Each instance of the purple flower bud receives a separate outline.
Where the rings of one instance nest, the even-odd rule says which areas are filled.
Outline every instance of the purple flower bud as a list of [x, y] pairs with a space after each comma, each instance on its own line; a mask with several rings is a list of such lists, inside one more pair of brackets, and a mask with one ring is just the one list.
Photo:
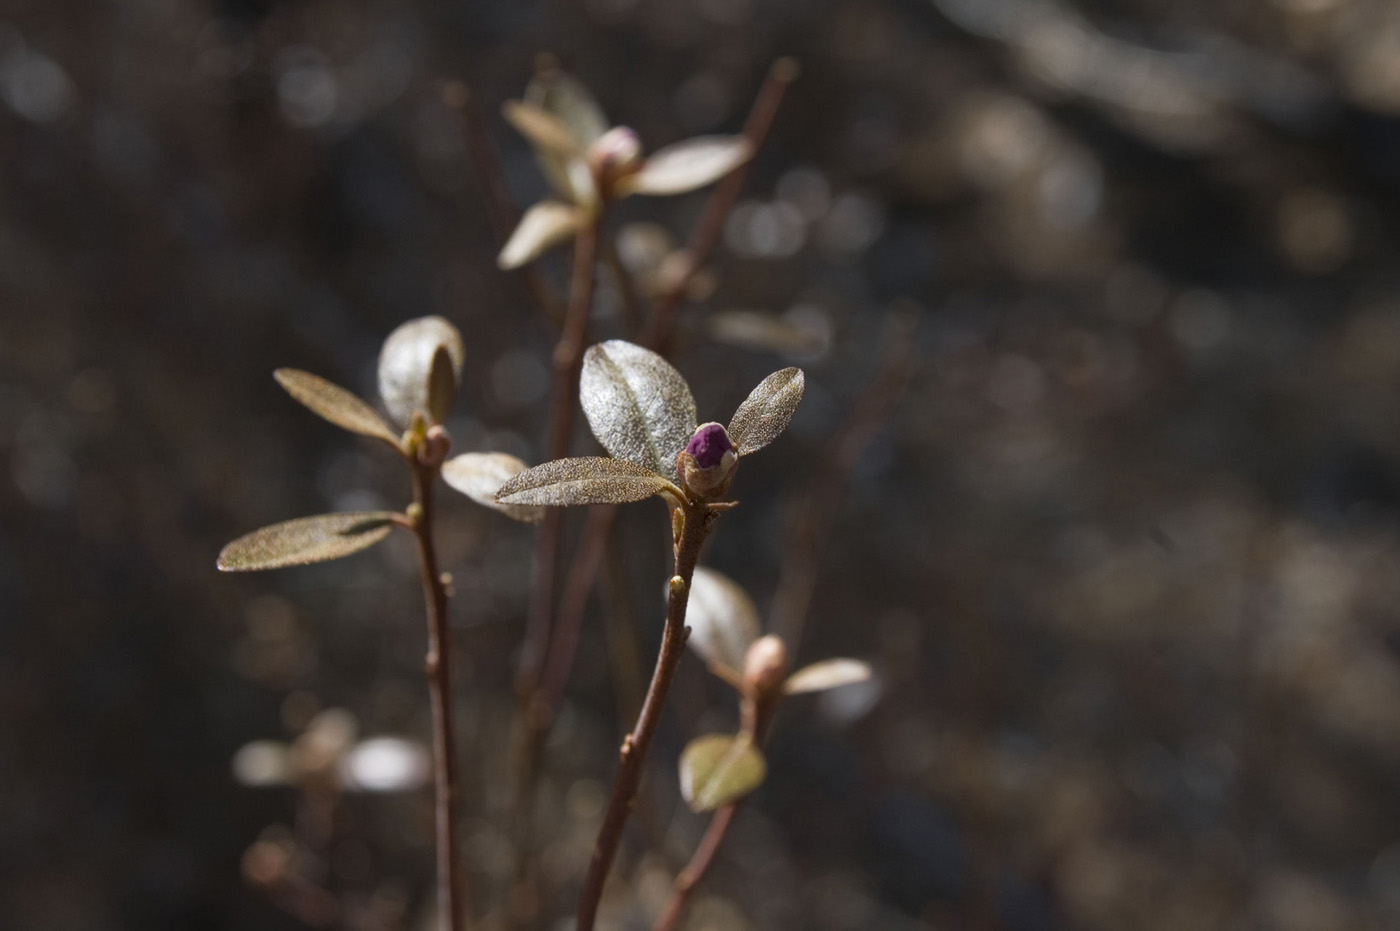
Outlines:
[[726, 452], [732, 452], [735, 448], [725, 428], [717, 423], [708, 423], [698, 429], [687, 444], [686, 452], [694, 457], [697, 465], [703, 469], [710, 469], [720, 465]]

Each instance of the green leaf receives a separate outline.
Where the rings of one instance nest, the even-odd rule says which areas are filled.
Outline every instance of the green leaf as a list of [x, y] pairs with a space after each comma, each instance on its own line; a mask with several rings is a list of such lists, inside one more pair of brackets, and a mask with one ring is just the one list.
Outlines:
[[759, 611], [742, 587], [725, 575], [705, 567], [697, 567], [694, 572], [685, 620], [691, 631], [687, 644], [700, 654], [711, 667], [720, 667], [733, 673], [732, 679], [737, 680], [741, 675], [749, 647], [760, 635]]
[[526, 463], [516, 457], [500, 452], [467, 453], [454, 457], [443, 464], [441, 474], [448, 485], [480, 504], [501, 512], [517, 520], [530, 523], [537, 522], [544, 517], [544, 508], [537, 506], [504, 504], [497, 500], [497, 493], [505, 483], [527, 469]]
[[753, 147], [744, 137], [709, 136], [693, 138], [661, 149], [646, 159], [637, 173], [623, 180], [620, 187], [624, 195], [636, 194], [666, 196], [689, 192], [716, 182], [742, 165], [752, 157]]
[[783, 691], [789, 695], [830, 689], [868, 680], [872, 673], [871, 667], [866, 662], [845, 658], [836, 658], [812, 664], [801, 669], [794, 673], [784, 682]]
[[599, 457], [585, 457], [558, 460], [528, 469], [506, 482], [497, 493], [497, 501], [502, 504], [517, 505], [565, 506], [634, 502], [655, 495], [666, 493], [678, 499], [683, 497], [681, 491], [670, 481], [644, 467], [625, 460]]
[[740, 456], [754, 452], [766, 446], [786, 429], [793, 417], [802, 398], [805, 386], [805, 376], [801, 369], [792, 367], [771, 374], [760, 383], [737, 409], [728, 427], [728, 432]]
[[268, 526], [241, 537], [225, 546], [218, 557], [217, 566], [221, 571], [246, 571], [270, 569], [332, 560], [347, 556], [374, 545], [388, 535], [399, 515], [392, 511], [337, 513], [300, 518]]
[[380, 395], [393, 421], [407, 427], [416, 411], [430, 417], [431, 409], [429, 396], [433, 362], [439, 348], [445, 348], [450, 359], [454, 381], [460, 378], [465, 356], [463, 341], [456, 327], [440, 316], [429, 316], [408, 321], [396, 328], [385, 341], [381, 350], [378, 365], [378, 383]]
[[584, 215], [579, 209], [558, 201], [544, 201], [533, 206], [525, 213], [498, 257], [498, 266], [504, 270], [518, 268], [534, 260], [552, 247], [573, 237], [584, 223]]
[[677, 456], [685, 447], [697, 426], [695, 401], [684, 378], [658, 354], [622, 340], [613, 340], [592, 346], [585, 353], [580, 382], [580, 401], [596, 439], [615, 457], [633, 462], [661, 475], [674, 476]]
[[355, 433], [383, 440], [398, 448], [399, 440], [383, 418], [366, 402], [347, 390], [311, 373], [291, 368], [283, 368], [274, 371], [274, 378], [296, 400], [327, 421]]
[[698, 813], [712, 810], [735, 801], [752, 792], [761, 784], [766, 774], [766, 765], [762, 754], [748, 737], [741, 735], [708, 735], [693, 740], [686, 748], [680, 760], [680, 787], [682, 795], [692, 810]]

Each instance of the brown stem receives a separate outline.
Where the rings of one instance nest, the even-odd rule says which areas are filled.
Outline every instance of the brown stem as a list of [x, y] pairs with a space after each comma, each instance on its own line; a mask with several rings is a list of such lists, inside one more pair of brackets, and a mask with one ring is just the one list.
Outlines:
[[[500, 162], [490, 142], [483, 117], [469, 88], [458, 81], [449, 81], [443, 86], [442, 99], [446, 105], [460, 114], [460, 126], [487, 204], [498, 246], [504, 246], [519, 220], [519, 213], [514, 207]], [[515, 277], [548, 317], [559, 325], [565, 316], [560, 302], [551, 291], [536, 265], [528, 264], [515, 270]]]
[[708, 871], [736, 815], [739, 803], [735, 802], [721, 807], [712, 818], [705, 834], [690, 861], [674, 882], [671, 897], [662, 915], [654, 925], [653, 931], [674, 931], [692, 892]]
[[[692, 278], [709, 258], [719, 241], [727, 217], [738, 197], [748, 174], [752, 159], [719, 182], [707, 201], [688, 248], [688, 261], [683, 271], [657, 299], [655, 309], [640, 340], [642, 345], [663, 352], [675, 322], [675, 318]], [[774, 62], [747, 118], [743, 132], [755, 153], [761, 148], [770, 130], [788, 86], [797, 78], [800, 70], [795, 60], [785, 57]]]
[[610, 801], [596, 842], [580, 896], [576, 931], [592, 931], [606, 880], [634, 802], [644, 768], [644, 763], [657, 729], [666, 697], [682, 656], [688, 635], [685, 619], [692, 577], [702, 544], [708, 536], [719, 512], [703, 504], [685, 504], [683, 525], [675, 547], [674, 573], [669, 592], [668, 609], [661, 647], [653, 676], [635, 726], [622, 743], [619, 768]]
[[433, 723], [439, 922], [442, 931], [462, 931], [464, 911], [461, 884], [462, 871], [458, 856], [456, 801], [457, 786], [450, 670], [451, 653], [447, 611], [447, 591], [438, 567], [432, 532], [433, 508], [433, 485], [438, 469], [414, 461], [411, 465], [416, 513], [414, 529], [419, 551], [428, 622], [428, 648], [425, 664], [431, 699]]

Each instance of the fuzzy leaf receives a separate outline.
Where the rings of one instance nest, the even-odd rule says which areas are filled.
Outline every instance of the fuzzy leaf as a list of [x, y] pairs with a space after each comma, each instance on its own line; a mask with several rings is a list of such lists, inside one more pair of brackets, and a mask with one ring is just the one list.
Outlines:
[[582, 212], [570, 205], [557, 201], [544, 201], [531, 207], [522, 218], [498, 257], [498, 266], [505, 270], [517, 268], [534, 260], [554, 246], [574, 236], [584, 221]]
[[442, 424], [450, 413], [457, 391], [457, 382], [449, 352], [445, 346], [439, 346], [433, 356], [429, 375], [427, 405], [431, 423]]
[[717, 181], [749, 160], [753, 153], [752, 145], [742, 136], [711, 136], [689, 139], [661, 149], [646, 159], [638, 173], [629, 177], [624, 183], [624, 193], [665, 196], [689, 192]]
[[217, 566], [221, 571], [246, 571], [270, 569], [332, 560], [347, 556], [374, 545], [389, 534], [398, 515], [392, 511], [334, 513], [294, 519], [265, 527], [239, 538], [225, 546], [218, 557]]
[[551, 70], [534, 78], [527, 87], [525, 95], [526, 103], [539, 109], [566, 127], [584, 150], [607, 131], [609, 124], [601, 107], [588, 89], [578, 79], [563, 71]]
[[831, 689], [864, 681], [872, 675], [871, 667], [866, 662], [845, 658], [839, 658], [818, 662], [805, 667], [792, 674], [783, 684], [783, 692], [789, 695]]
[[748, 737], [732, 735], [708, 735], [693, 740], [686, 748], [680, 760], [680, 787], [682, 795], [695, 813], [709, 811], [739, 799], [756, 789], [762, 782], [766, 773], [766, 765], [762, 754]]
[[556, 116], [533, 104], [508, 100], [502, 107], [502, 113], [506, 120], [539, 151], [562, 155], [581, 155], [584, 149], [584, 143], [570, 128]]
[[688, 384], [678, 372], [658, 354], [620, 339], [591, 346], [585, 353], [580, 382], [580, 401], [596, 439], [616, 458], [631, 461], [663, 476], [674, 476], [676, 459], [696, 430], [696, 406]]
[[721, 667], [733, 673], [733, 678], [738, 678], [743, 669], [748, 648], [760, 635], [759, 611], [742, 587], [725, 575], [704, 567], [697, 567], [694, 572], [685, 621], [692, 630], [687, 643], [712, 667]]
[[673, 483], [644, 467], [625, 460], [600, 457], [585, 457], [551, 461], [522, 472], [505, 483], [496, 494], [500, 504], [517, 505], [566, 506], [634, 502], [664, 492], [680, 497], [682, 493]]
[[347, 390], [311, 373], [283, 367], [274, 372], [274, 378], [292, 397], [329, 422], [355, 433], [383, 440], [398, 448], [399, 440], [383, 418], [366, 402]]
[[433, 362], [439, 348], [445, 348], [451, 361], [454, 381], [460, 377], [465, 355], [463, 341], [457, 328], [441, 316], [429, 316], [408, 321], [396, 328], [385, 341], [381, 350], [378, 366], [378, 384], [381, 397], [393, 421], [407, 427], [415, 412], [430, 413], [429, 396]]
[[728, 427], [728, 432], [740, 456], [762, 449], [786, 429], [795, 413], [802, 398], [805, 385], [805, 377], [801, 369], [790, 367], [771, 374], [760, 383], [737, 409]]
[[497, 493], [505, 483], [528, 468], [523, 461], [506, 453], [489, 452], [485, 453], [467, 453], [454, 457], [443, 464], [441, 474], [447, 484], [478, 503], [501, 512], [517, 520], [530, 523], [537, 522], [544, 517], [544, 508], [535, 506], [504, 504], [496, 500]]

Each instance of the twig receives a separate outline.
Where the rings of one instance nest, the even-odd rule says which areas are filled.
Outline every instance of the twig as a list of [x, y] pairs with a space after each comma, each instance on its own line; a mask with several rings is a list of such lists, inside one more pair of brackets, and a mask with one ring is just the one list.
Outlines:
[[815, 589], [822, 550], [830, 536], [839, 508], [834, 505], [842, 494], [859, 459], [893, 411], [912, 374], [914, 353], [913, 334], [918, 322], [918, 310], [911, 308], [894, 309], [884, 327], [882, 359], [876, 376], [854, 403], [852, 409], [828, 446], [831, 452], [813, 477], [786, 539], [777, 588], [771, 608], [769, 630], [783, 639], [795, 653]]
[[612, 794], [581, 891], [576, 931], [592, 931], [605, 882], [634, 802], [644, 768], [644, 763], [661, 717], [661, 712], [689, 633], [685, 620], [692, 578], [702, 544], [708, 536], [719, 513], [708, 504], [687, 504], [683, 508], [683, 523], [675, 548], [674, 575], [670, 585], [667, 616], [657, 664], [634, 729], [623, 741], [619, 767]]
[[692, 892], [709, 870], [738, 810], [738, 802], [722, 806], [712, 818], [705, 834], [690, 861], [674, 882], [672, 893], [665, 910], [654, 926], [653, 931], [674, 931]]
[[439, 910], [439, 927], [445, 931], [461, 931], [464, 927], [464, 906], [461, 887], [461, 869], [458, 857], [456, 802], [457, 783], [450, 670], [451, 654], [447, 609], [448, 594], [439, 570], [432, 532], [433, 508], [433, 484], [439, 468], [411, 461], [415, 507], [414, 531], [419, 551], [428, 622], [428, 648], [425, 664], [431, 699], [434, 736], [434, 770], [436, 797], [436, 834]]
[[[449, 81], [443, 85], [442, 98], [445, 105], [458, 112], [463, 136], [486, 200], [498, 246], [504, 246], [519, 220], [519, 214], [513, 204], [501, 165], [487, 133], [483, 117], [469, 88], [461, 82]], [[530, 296], [556, 325], [562, 325], [565, 316], [563, 307], [546, 283], [538, 267], [533, 264], [528, 264], [515, 270], [515, 276]]]

